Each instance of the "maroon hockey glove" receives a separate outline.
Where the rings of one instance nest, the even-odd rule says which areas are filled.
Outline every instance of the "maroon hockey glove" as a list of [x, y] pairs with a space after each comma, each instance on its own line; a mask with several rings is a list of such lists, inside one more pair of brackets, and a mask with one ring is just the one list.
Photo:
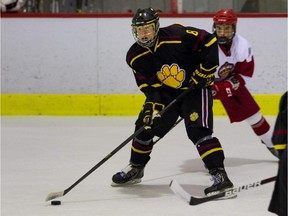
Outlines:
[[158, 113], [163, 110], [164, 106], [163, 104], [148, 102], [146, 102], [144, 106], [143, 113], [144, 115], [143, 122], [146, 123], [145, 129], [148, 130], [150, 130], [159, 126], [161, 121], [161, 115]]

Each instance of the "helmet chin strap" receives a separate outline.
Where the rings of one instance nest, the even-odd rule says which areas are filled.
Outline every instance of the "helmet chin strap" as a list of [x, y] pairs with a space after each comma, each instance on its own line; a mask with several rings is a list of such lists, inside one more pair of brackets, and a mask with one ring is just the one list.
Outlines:
[[233, 27], [234, 29], [233, 30], [231, 39], [230, 39], [226, 37], [220, 37], [222, 38], [218, 37], [218, 36], [216, 32], [216, 29], [215, 22], [212, 27], [213, 34], [215, 35], [218, 41], [218, 44], [227, 46], [231, 45], [231, 44], [236, 32], [236, 27], [234, 24]]
[[147, 41], [143, 40], [143, 41], [134, 36], [135, 39], [138, 44], [143, 47], [149, 47], [149, 48], [154, 46], [158, 37], [158, 32], [160, 31], [157, 31], [152, 39], [146, 40]]
[[231, 39], [230, 39], [226, 37], [218, 37], [216, 33], [215, 33], [219, 44], [222, 45], [229, 46], [231, 44], [234, 37], [235, 36], [235, 32], [233, 32], [232, 35]]
[[156, 40], [154, 38], [149, 40], [143, 41], [139, 40], [139, 39], [135, 41], [141, 46], [144, 47], [152, 47], [155, 43]]
[[231, 43], [232, 39], [228, 39], [227, 37], [220, 37], [222, 38], [218, 38], [218, 43], [221, 45], [229, 45]]

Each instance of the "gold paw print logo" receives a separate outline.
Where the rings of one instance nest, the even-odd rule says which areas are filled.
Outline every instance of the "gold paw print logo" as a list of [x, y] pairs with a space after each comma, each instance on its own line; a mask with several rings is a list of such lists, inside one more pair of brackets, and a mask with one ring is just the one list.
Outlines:
[[172, 64], [171, 66], [167, 65], [163, 65], [160, 72], [159, 70], [157, 73], [157, 76], [160, 81], [166, 85], [175, 88], [180, 88], [185, 78], [185, 72], [182, 68], [181, 70], [177, 64]]
[[190, 115], [190, 120], [193, 122], [195, 122], [199, 117], [198, 113], [194, 112], [191, 114]]

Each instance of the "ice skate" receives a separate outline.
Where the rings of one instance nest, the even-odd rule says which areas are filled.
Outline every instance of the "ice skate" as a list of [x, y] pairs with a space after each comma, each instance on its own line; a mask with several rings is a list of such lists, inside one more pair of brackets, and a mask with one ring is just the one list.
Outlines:
[[[233, 184], [229, 179], [224, 169], [225, 168], [216, 168], [209, 171], [209, 172], [211, 175], [214, 182], [212, 186], [205, 189], [204, 192], [206, 196], [209, 196], [214, 195], [218, 193], [227, 191], [228, 190], [233, 188]], [[228, 198], [233, 198], [237, 196], [234, 194], [233, 193], [231, 197]]]
[[113, 174], [111, 186], [122, 186], [134, 184], [140, 183], [142, 178], [144, 175], [144, 166], [135, 166], [130, 164], [127, 166], [122, 170], [114, 175]]

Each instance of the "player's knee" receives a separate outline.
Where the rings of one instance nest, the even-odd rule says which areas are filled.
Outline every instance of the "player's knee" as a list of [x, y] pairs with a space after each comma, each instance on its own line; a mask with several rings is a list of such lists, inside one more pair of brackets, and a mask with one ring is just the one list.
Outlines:
[[202, 139], [206, 139], [210, 138], [211, 140], [212, 136], [212, 131], [210, 129], [201, 127], [190, 127], [188, 128], [187, 129], [187, 133], [190, 140], [196, 145], [196, 143], [202, 140]]
[[136, 143], [137, 143], [144, 146], [152, 146], [153, 144], [153, 140], [152, 139], [144, 140], [139, 139], [136, 137], [135, 137], [132, 143], [132, 145]]

